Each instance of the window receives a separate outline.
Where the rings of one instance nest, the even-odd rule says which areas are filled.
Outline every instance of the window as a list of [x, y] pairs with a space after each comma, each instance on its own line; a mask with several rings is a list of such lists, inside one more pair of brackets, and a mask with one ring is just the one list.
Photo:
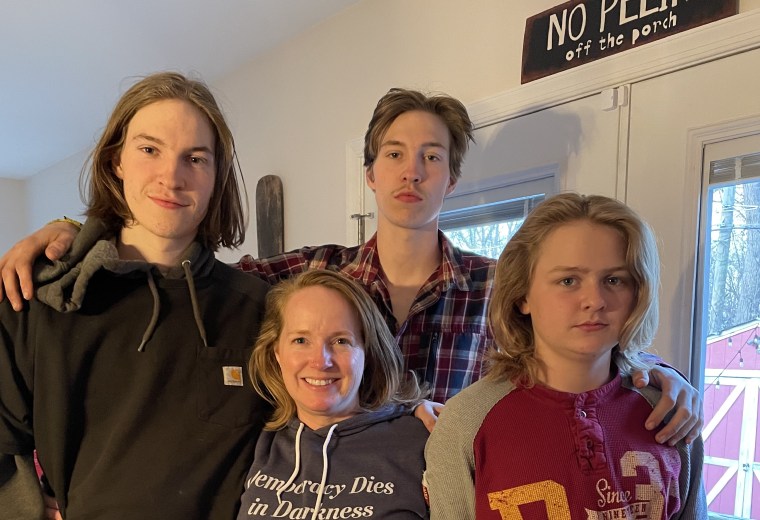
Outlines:
[[545, 198], [544, 193], [534, 196], [516, 199], [451, 211], [441, 215], [439, 222], [439, 226], [455, 246], [491, 258], [498, 258], [505, 245], [518, 229], [531, 209]]
[[701, 301], [698, 325], [701, 335], [701, 365], [696, 373], [703, 373], [705, 417], [706, 423], [703, 433], [705, 448], [704, 478], [709, 512], [735, 518], [757, 518], [760, 510], [760, 447], [757, 442], [758, 406], [760, 391], [760, 136], [753, 136], [705, 146], [704, 175], [705, 180], [701, 229], [699, 291]]
[[510, 174], [511, 183], [504, 179], [497, 179], [488, 186], [468, 190], [448, 198], [445, 203], [439, 219], [439, 227], [453, 244], [459, 248], [492, 258], [498, 258], [505, 245], [521, 225], [529, 211], [548, 196], [556, 193], [556, 167], [523, 174], [518, 182], [514, 181], [515, 176]]

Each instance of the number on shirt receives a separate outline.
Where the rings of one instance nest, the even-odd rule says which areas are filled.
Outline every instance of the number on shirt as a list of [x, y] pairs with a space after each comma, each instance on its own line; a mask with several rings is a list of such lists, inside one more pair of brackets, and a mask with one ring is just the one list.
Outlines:
[[544, 502], [549, 520], [571, 520], [570, 511], [566, 493], [562, 485], [550, 480], [530, 484], [488, 494], [490, 508], [500, 513], [502, 520], [524, 520], [519, 508], [520, 505], [537, 502]]
[[621, 468], [623, 476], [628, 477], [633, 477], [637, 475], [636, 467], [647, 467], [650, 480], [650, 484], [642, 485], [636, 485], [636, 498], [642, 501], [649, 502], [651, 510], [650, 514], [650, 518], [662, 518], [662, 514], [664, 507], [664, 485], [660, 470], [659, 462], [653, 454], [646, 452], [630, 451], [625, 453], [621, 460]]

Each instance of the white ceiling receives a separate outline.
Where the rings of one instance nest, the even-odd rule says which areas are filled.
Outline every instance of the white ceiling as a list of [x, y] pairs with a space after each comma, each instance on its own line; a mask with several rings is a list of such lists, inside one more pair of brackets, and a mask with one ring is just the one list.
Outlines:
[[258, 54], [267, 50], [326, 19], [358, 0], [156, 0], [0, 0], [0, 177], [25, 178], [93, 145], [117, 99], [139, 76], [165, 69], [197, 74], [210, 83], [253, 59]]

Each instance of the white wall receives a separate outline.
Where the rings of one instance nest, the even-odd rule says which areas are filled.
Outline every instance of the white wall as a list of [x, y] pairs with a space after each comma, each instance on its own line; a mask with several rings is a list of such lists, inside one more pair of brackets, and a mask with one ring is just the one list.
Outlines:
[[28, 179], [27, 186], [29, 197], [27, 204], [28, 225], [31, 230], [36, 229], [53, 219], [65, 216], [79, 220], [83, 220], [84, 205], [80, 199], [78, 190], [79, 174], [88, 155], [88, 151], [81, 151]]
[[[469, 104], [519, 86], [525, 19], [559, 3], [555, 0], [504, 1], [500, 0], [365, 0], [217, 82], [232, 123], [242, 166], [252, 199], [257, 179], [269, 173], [282, 176], [285, 195], [285, 249], [306, 245], [345, 241], [347, 212], [345, 192], [346, 144], [363, 134], [377, 100], [392, 86], [444, 91]], [[256, 254], [255, 221], [253, 217], [243, 252]], [[747, 0], [739, 6], [744, 10], [760, 7], [760, 0]], [[219, 256], [235, 260], [240, 254], [235, 252]]]
[[[226, 100], [249, 190], [253, 192], [256, 180], [267, 173], [282, 176], [285, 195], [285, 247], [344, 241], [347, 215], [344, 185], [346, 142], [363, 135], [377, 100], [390, 88], [396, 86], [445, 91], [468, 104], [519, 84], [520, 76], [522, 35], [526, 18], [557, 3], [553, 0], [532, 0], [528, 2], [505, 2], [501, 0], [479, 0], [471, 3], [458, 0], [365, 0], [216, 83]], [[255, 225], [253, 221], [243, 251], [256, 253]]]
[[26, 190], [24, 182], [20, 180], [6, 179], [0, 179], [0, 221], [3, 223], [0, 226], [0, 251], [7, 251], [17, 240], [23, 236], [28, 225], [25, 206]]
[[[344, 241], [346, 212], [345, 185], [345, 150], [347, 142], [363, 135], [376, 102], [388, 89], [395, 86], [444, 91], [470, 104], [519, 86], [524, 23], [527, 18], [560, 3], [556, 0], [364, 0], [213, 84], [232, 125], [252, 204], [257, 180], [266, 173], [282, 176], [285, 193], [285, 246], [290, 249], [306, 244]], [[30, 179], [30, 225], [34, 227], [53, 217], [82, 211], [76, 180], [85, 152], [79, 159], [71, 158]], [[253, 213], [243, 252], [256, 254], [255, 218]], [[760, 0], [741, 0], [740, 11], [760, 8]], [[239, 258], [239, 251], [219, 255], [226, 260]], [[6, 209], [0, 206], [0, 218], [7, 223]]]

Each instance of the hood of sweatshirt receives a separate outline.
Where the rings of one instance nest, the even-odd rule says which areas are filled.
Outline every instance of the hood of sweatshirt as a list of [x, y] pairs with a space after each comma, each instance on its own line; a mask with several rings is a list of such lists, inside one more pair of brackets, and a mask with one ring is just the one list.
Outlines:
[[295, 444], [293, 448], [295, 454], [293, 471], [288, 479], [277, 491], [277, 500], [281, 503], [281, 495], [294, 481], [298, 476], [301, 469], [300, 467], [302, 443], [301, 439], [305, 434], [307, 443], [309, 437], [317, 437], [322, 439], [322, 471], [312, 518], [316, 518], [322, 503], [329, 466], [331, 441], [360, 434], [373, 425], [396, 418], [409, 413], [407, 408], [401, 405], [391, 404], [378, 410], [361, 413], [335, 424], [315, 430], [310, 429], [297, 418], [291, 419], [286, 428], [295, 431]]
[[[379, 409], [361, 413], [332, 425], [315, 430], [308, 429], [312, 434], [326, 439], [332, 429], [333, 437], [344, 437], [360, 433], [375, 424], [409, 414], [409, 408], [399, 404], [389, 404]], [[288, 423], [287, 428], [296, 431], [302, 423], [296, 416]], [[303, 428], [308, 428], [305, 424]]]
[[152, 335], [158, 319], [161, 304], [155, 278], [178, 279], [187, 279], [196, 325], [205, 346], [208, 346], [204, 327], [201, 318], [195, 287], [194, 278], [206, 276], [213, 270], [215, 260], [213, 253], [196, 242], [191, 243], [181, 256], [179, 264], [162, 272], [154, 265], [141, 260], [124, 260], [119, 258], [114, 237], [109, 234], [104, 224], [99, 219], [90, 218], [85, 223], [82, 229], [75, 239], [70, 252], [60, 260], [53, 262], [41, 258], [35, 266], [35, 274], [36, 296], [39, 301], [61, 312], [74, 312], [81, 308], [90, 281], [99, 270], [103, 269], [118, 275], [144, 275], [153, 297], [153, 307], [151, 319], [143, 335], [138, 350], [142, 351]]

